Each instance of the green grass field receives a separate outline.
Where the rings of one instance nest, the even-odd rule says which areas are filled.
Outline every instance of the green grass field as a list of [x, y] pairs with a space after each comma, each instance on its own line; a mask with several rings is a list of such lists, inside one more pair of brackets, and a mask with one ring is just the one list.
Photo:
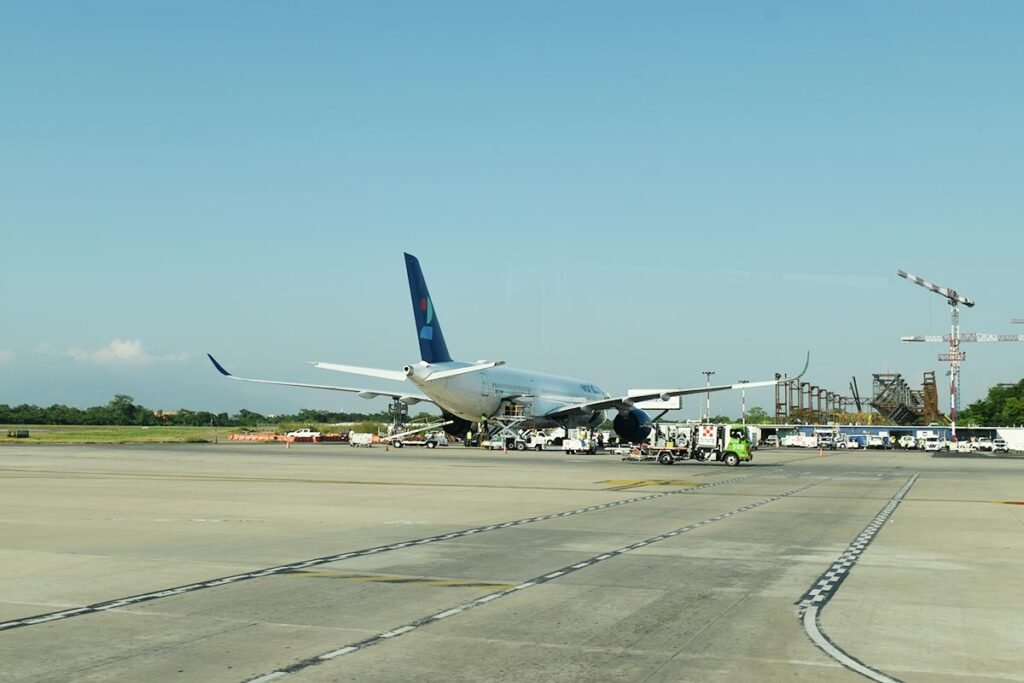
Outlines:
[[[7, 445], [26, 445], [34, 443], [118, 444], [127, 443], [179, 443], [226, 442], [232, 429], [224, 427], [183, 427], [161, 426], [145, 427], [133, 426], [15, 425], [0, 425], [0, 447]], [[7, 435], [9, 430], [29, 430], [30, 438], [9, 438]]]

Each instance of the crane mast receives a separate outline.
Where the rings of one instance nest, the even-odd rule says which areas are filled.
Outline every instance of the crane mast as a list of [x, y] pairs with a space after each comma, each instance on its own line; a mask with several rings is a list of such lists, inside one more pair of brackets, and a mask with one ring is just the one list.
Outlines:
[[[951, 325], [949, 339], [949, 354], [940, 354], [939, 359], [950, 363], [950, 412], [952, 439], [956, 443], [956, 411], [959, 400], [959, 367], [961, 362], [965, 360], [965, 355], [960, 349], [961, 340], [960, 336], [959, 305], [962, 304], [968, 307], [973, 307], [975, 302], [950, 289], [936, 285], [924, 279], [901, 270], [897, 270], [897, 275], [946, 298], [951, 310]], [[904, 341], [919, 341], [915, 338], [903, 338]], [[924, 337], [919, 340], [924, 342]]]

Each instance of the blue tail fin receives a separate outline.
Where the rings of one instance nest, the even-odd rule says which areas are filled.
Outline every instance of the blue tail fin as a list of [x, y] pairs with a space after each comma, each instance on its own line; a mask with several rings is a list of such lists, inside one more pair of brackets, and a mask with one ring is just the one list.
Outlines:
[[437, 363], [451, 361], [438, 318], [417, 258], [405, 252], [405, 259], [412, 301], [422, 360], [428, 363]]

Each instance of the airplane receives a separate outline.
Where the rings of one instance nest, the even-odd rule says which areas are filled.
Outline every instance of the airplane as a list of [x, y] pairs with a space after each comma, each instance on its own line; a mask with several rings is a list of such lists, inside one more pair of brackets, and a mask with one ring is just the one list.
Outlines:
[[411, 383], [421, 390], [423, 394], [239, 377], [229, 373], [212, 355], [207, 354], [216, 369], [224, 376], [233, 380], [355, 393], [364, 399], [385, 396], [410, 405], [422, 402], [434, 403], [441, 410], [446, 432], [451, 436], [464, 438], [474, 422], [503, 424], [503, 418], [511, 414], [518, 428], [576, 427], [597, 428], [605, 419], [605, 411], [614, 409], [613, 429], [623, 442], [640, 443], [647, 439], [652, 429], [650, 414], [634, 404], [644, 401], [689, 395], [768, 386], [797, 381], [807, 370], [809, 354], [803, 370], [794, 377], [755, 382], [665, 390], [634, 396], [612, 396], [590, 381], [510, 368], [502, 361], [455, 361], [449, 353], [436, 309], [417, 258], [405, 252], [405, 261], [421, 357], [420, 362], [404, 366], [402, 370], [381, 369], [314, 361], [314, 367], [345, 373]]

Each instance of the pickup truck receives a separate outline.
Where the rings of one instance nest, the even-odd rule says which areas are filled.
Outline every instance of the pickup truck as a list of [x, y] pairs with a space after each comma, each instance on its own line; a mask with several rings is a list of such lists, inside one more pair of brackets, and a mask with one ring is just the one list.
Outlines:
[[322, 433], [318, 431], [314, 431], [309, 428], [303, 428], [298, 430], [292, 431], [286, 434], [287, 437], [300, 439], [305, 438], [321, 438]]

